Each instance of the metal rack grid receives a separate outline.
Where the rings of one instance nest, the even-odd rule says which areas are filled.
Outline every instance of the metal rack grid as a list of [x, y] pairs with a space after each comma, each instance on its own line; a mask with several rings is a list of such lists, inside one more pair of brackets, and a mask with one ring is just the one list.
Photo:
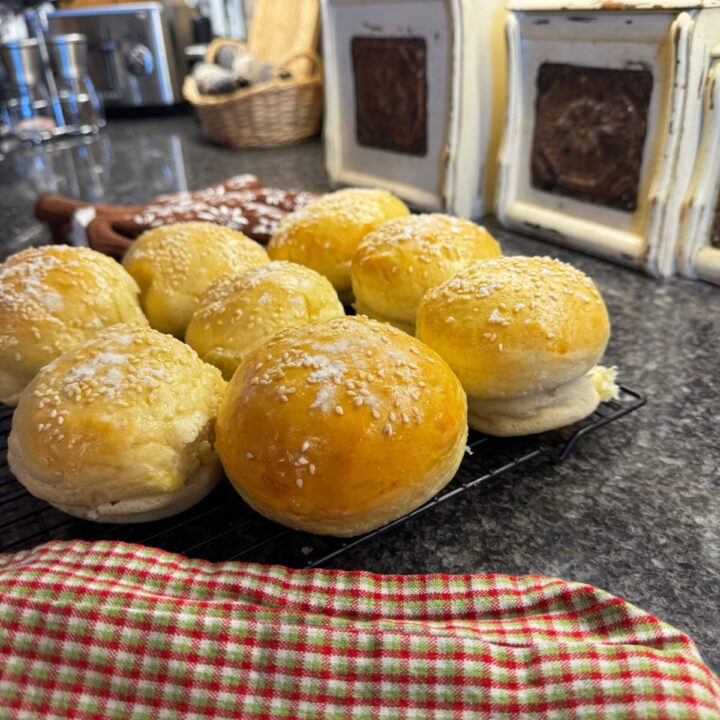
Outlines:
[[571, 427], [538, 435], [519, 438], [494, 438], [471, 431], [465, 457], [454, 479], [436, 497], [410, 513], [370, 533], [349, 540], [317, 536], [291, 530], [263, 518], [244, 503], [228, 482], [223, 482], [203, 501], [180, 515], [151, 523], [121, 525], [99, 524], [74, 518], [31, 496], [13, 476], [7, 464], [7, 443], [12, 417], [12, 409], [0, 406], [0, 552], [9, 552], [32, 547], [51, 540], [84, 539], [88, 540], [111, 539], [143, 544], [186, 555], [215, 561], [236, 560], [277, 563], [291, 567], [313, 567], [322, 565], [350, 549], [392, 530], [413, 517], [431, 511], [437, 505], [449, 501], [479, 485], [508, 473], [540, 462], [563, 463], [583, 437], [641, 407], [647, 401], [641, 393], [623, 386], [618, 400], [602, 404], [591, 416]]

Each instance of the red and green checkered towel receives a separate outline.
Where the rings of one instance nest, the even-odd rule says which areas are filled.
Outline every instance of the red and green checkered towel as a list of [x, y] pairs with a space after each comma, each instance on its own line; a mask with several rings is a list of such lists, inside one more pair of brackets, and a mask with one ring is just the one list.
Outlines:
[[720, 718], [720, 682], [702, 662], [689, 637], [635, 607], [591, 586], [538, 576], [473, 575], [386, 576], [235, 563], [212, 564], [126, 543], [54, 543], [12, 555], [0, 555], [0, 717], [9, 719], [212, 718], [617, 718]]

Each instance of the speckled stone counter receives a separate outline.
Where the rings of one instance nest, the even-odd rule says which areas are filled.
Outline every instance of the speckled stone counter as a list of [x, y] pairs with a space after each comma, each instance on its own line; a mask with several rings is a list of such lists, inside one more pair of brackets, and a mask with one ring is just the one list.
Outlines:
[[[627, 599], [690, 633], [715, 671], [720, 670], [720, 406], [720, 288], [682, 280], [658, 281], [606, 262], [502, 231], [488, 221], [508, 254], [547, 254], [572, 262], [595, 278], [608, 304], [614, 328], [606, 359], [620, 368], [622, 381], [648, 394], [648, 406], [585, 439], [562, 467], [543, 465], [480, 488], [403, 525], [400, 529], [346, 553], [333, 566], [390, 573], [472, 572], [536, 573], [591, 583]], [[45, 230], [32, 219], [31, 210], [37, 191], [52, 191], [96, 201], [139, 203], [161, 193], [198, 188], [240, 172], [256, 173], [266, 184], [320, 191], [328, 188], [318, 139], [289, 149], [233, 152], [205, 144], [191, 116], [167, 118], [112, 121], [99, 138], [9, 155], [0, 164], [0, 255], [47, 241]]]

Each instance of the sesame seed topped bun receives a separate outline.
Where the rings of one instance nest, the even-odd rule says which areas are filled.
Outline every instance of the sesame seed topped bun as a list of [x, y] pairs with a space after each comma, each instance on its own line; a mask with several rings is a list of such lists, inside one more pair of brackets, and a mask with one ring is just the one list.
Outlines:
[[136, 279], [141, 291], [141, 304], [153, 328], [182, 339], [201, 295], [214, 281], [222, 277], [240, 273], [268, 262], [269, 258], [264, 248], [238, 231], [209, 222], [183, 222], [163, 226], [146, 231], [135, 241], [122, 260], [125, 268]]
[[289, 215], [280, 222], [268, 246], [270, 257], [275, 260], [288, 260], [305, 265], [324, 275], [330, 280], [343, 302], [348, 303], [352, 300], [350, 270], [352, 258], [361, 240], [385, 221], [410, 214], [407, 206], [398, 198], [385, 190], [350, 188], [325, 195]]
[[226, 379], [230, 378], [245, 355], [284, 328], [307, 323], [327, 320], [344, 315], [344, 310], [333, 287], [325, 277], [307, 267], [284, 261], [274, 261], [242, 274], [223, 278], [213, 283], [203, 295], [188, 327], [186, 340], [204, 360], [218, 367], [223, 373]]
[[9, 257], [0, 267], [0, 402], [14, 406], [20, 393], [42, 367], [64, 352], [80, 345], [99, 331], [116, 323], [131, 322], [143, 326], [148, 324], [138, 301], [139, 289], [134, 280], [117, 262], [102, 254], [86, 248], [57, 245], [27, 249]]
[[423, 214], [397, 218], [387, 222], [363, 238], [352, 260], [352, 283], [357, 312], [388, 322], [414, 336], [417, 308], [426, 291], [440, 284], [474, 262], [500, 257], [500, 246], [485, 228], [463, 219], [441, 214]]
[[463, 456], [467, 437], [465, 395], [458, 381], [443, 360], [419, 341], [385, 324], [359, 316], [287, 329], [245, 357], [232, 379], [218, 415], [216, 448], [229, 477], [243, 498], [264, 516], [297, 529], [336, 536], [353, 536], [378, 527], [414, 509], [437, 493], [454, 475]]
[[220, 465], [213, 448], [215, 417], [226, 384], [217, 369], [202, 362], [188, 346], [171, 337], [147, 328], [118, 325], [101, 332], [84, 344], [64, 354], [42, 369], [20, 397], [9, 439], [8, 461], [14, 474], [32, 494], [73, 515], [105, 522], [138, 522], [162, 518], [184, 510], [205, 496], [221, 476]]
[[610, 327], [606, 305], [593, 281], [574, 267], [556, 260], [539, 257], [507, 257], [473, 265], [427, 293], [420, 304], [417, 320], [417, 336], [440, 354], [459, 377], [468, 395], [470, 426], [494, 435], [517, 435], [538, 432], [572, 423], [593, 412], [602, 399], [589, 373], [601, 358], [609, 338]]

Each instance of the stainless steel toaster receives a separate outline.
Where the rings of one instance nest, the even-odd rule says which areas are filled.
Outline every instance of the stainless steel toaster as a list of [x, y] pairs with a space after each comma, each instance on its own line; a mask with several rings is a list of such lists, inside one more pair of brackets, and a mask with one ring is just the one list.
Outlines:
[[186, 70], [184, 48], [192, 43], [192, 20], [198, 12], [183, 3], [142, 2], [61, 10], [47, 14], [48, 32], [53, 34], [80, 33], [86, 35], [88, 47], [88, 71], [98, 93], [107, 107], [129, 108], [151, 106], [167, 106], [182, 102], [181, 87]]

